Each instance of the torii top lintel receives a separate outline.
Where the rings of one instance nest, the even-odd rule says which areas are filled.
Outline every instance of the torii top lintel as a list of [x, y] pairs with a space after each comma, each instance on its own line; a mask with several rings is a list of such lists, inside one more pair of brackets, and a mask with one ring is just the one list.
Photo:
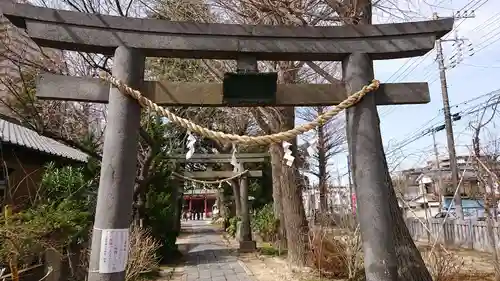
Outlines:
[[129, 18], [96, 14], [91, 14], [38, 7], [27, 4], [16, 4], [0, 0], [0, 10], [16, 26], [25, 29], [27, 33], [39, 46], [60, 49], [112, 55], [116, 47], [120, 45], [141, 49], [146, 56], [161, 57], [220, 59], [236, 59], [239, 55], [248, 54], [259, 60], [312, 60], [335, 61], [341, 60], [351, 53], [367, 53], [374, 59], [391, 59], [423, 55], [434, 47], [435, 41], [453, 29], [453, 18], [446, 18], [438, 20], [391, 24], [324, 27], [216, 24], [185, 22], [176, 22], [151, 19]]

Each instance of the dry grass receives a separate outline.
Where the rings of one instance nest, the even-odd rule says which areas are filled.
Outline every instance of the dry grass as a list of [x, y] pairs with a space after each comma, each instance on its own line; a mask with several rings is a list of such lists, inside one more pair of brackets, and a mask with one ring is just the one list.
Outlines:
[[[309, 237], [309, 261], [308, 265], [316, 270], [321, 277], [334, 280], [364, 280], [364, 275], [362, 245], [359, 231], [359, 227], [352, 230], [352, 228], [334, 229], [330, 227], [318, 227], [311, 231]], [[422, 255], [434, 281], [484, 281], [493, 280], [494, 273], [493, 264], [482, 254], [475, 252], [471, 253], [453, 249], [445, 249], [442, 245], [438, 245], [431, 253], [429, 247], [425, 247], [421, 248]], [[478, 257], [470, 258], [473, 254], [482, 256], [482, 266], [478, 266]]]
[[[159, 268], [159, 260], [155, 252], [160, 248], [161, 244], [150, 235], [149, 231], [136, 227], [131, 227], [129, 235], [129, 248], [128, 259], [126, 267], [126, 274], [125, 281], [135, 281], [142, 280], [143, 274], [155, 271]], [[84, 270], [84, 275], [87, 275], [88, 263], [88, 258], [90, 253], [90, 249], [86, 249], [81, 255], [79, 268]]]
[[130, 238], [129, 257], [126, 268], [126, 275], [125, 280], [127, 281], [140, 280], [141, 273], [150, 272], [157, 269], [159, 265], [159, 260], [156, 254], [157, 250], [161, 247], [161, 244], [151, 236], [149, 232], [143, 229], [136, 227], [132, 227], [130, 231]]
[[310, 231], [309, 238], [309, 242], [308, 265], [318, 271], [321, 276], [329, 278], [355, 280], [361, 278], [363, 274], [363, 265], [361, 253], [361, 241], [358, 234], [358, 231], [354, 231], [351, 235], [338, 236], [333, 233], [327, 228], [317, 228]]
[[[319, 218], [329, 224], [312, 227], [303, 243], [308, 243], [307, 266], [313, 269], [314, 273], [305, 274], [305, 279], [299, 274], [301, 280], [332, 280], [352, 281], [364, 280], [364, 270], [362, 244], [358, 226], [354, 225], [349, 217], [338, 217], [333, 224], [331, 219]], [[430, 247], [420, 245], [419, 249], [434, 281], [494, 281], [494, 272], [493, 263], [489, 254], [461, 249], [446, 249], [439, 244], [430, 255]], [[285, 258], [276, 253], [275, 248], [268, 252], [267, 248], [274, 247], [260, 243], [265, 249], [260, 252], [270, 257], [265, 257], [267, 267], [271, 267], [271, 260], [279, 260], [285, 262]]]
[[485, 254], [469, 250], [468, 254], [458, 249], [447, 249], [442, 245], [437, 245], [432, 252], [430, 247], [420, 247], [424, 260], [432, 276], [434, 281], [484, 281], [493, 280], [493, 266], [491, 263], [491, 269], [486, 268], [483, 266], [479, 266], [478, 262], [470, 258], [470, 254], [481, 255]]

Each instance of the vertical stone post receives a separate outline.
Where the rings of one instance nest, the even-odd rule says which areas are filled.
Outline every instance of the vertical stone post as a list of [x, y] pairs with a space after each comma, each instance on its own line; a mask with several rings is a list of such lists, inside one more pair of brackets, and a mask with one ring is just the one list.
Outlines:
[[[240, 251], [245, 252], [252, 251], [256, 249], [256, 243], [252, 239], [252, 234], [248, 199], [249, 195], [249, 190], [248, 175], [246, 174], [241, 176], [239, 187], [240, 185], [241, 214], [241, 218], [240, 239], [239, 244], [240, 242]], [[244, 171], [244, 167], [243, 163], [240, 163], [239, 171]]]
[[[347, 109], [347, 129], [350, 160], [350, 166], [353, 176], [357, 205], [357, 211], [361, 232], [365, 257], [366, 281], [397, 281], [398, 277], [396, 256], [393, 241], [392, 221], [389, 209], [389, 194], [385, 168], [383, 164], [385, 162], [379, 123], [379, 118], [375, 101], [375, 93], [369, 93], [355, 106]], [[353, 53], [343, 61], [343, 77], [349, 94], [357, 91], [367, 84], [374, 78], [372, 61], [367, 54]]]
[[[235, 198], [235, 200], [240, 200], [241, 212], [241, 226], [239, 230], [240, 234], [240, 251], [245, 252], [252, 251], [256, 249], [256, 243], [252, 239], [252, 235], [250, 217], [248, 199], [248, 177], [246, 174], [241, 176], [239, 185], [240, 187], [240, 198]], [[245, 56], [241, 55], [237, 60], [237, 72], [258, 72], [258, 63], [256, 58], [249, 56]], [[243, 163], [240, 163], [239, 172], [244, 171], [244, 167]]]
[[[108, 114], [108, 122], [106, 127], [100, 178], [90, 258], [88, 281], [125, 281], [125, 268], [128, 250], [128, 231], [131, 221], [134, 185], [136, 172], [138, 141], [138, 136], [140, 125], [140, 116], [141, 110], [139, 105], [136, 101], [120, 92], [117, 88], [111, 86], [109, 97]], [[112, 72], [114, 76], [133, 88], [140, 88], [144, 78], [145, 58], [138, 50], [121, 46], [116, 49], [114, 57]], [[114, 251], [110, 244], [118, 245], [118, 251]]]

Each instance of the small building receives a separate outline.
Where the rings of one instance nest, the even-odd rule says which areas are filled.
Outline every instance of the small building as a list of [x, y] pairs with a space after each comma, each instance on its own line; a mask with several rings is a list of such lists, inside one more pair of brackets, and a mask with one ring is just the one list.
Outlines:
[[405, 217], [412, 217], [424, 219], [427, 218], [431, 218], [437, 215], [440, 211], [440, 204], [439, 199], [436, 195], [430, 194], [422, 194], [410, 200], [406, 200], [399, 198], [399, 207], [403, 209]]
[[[460, 192], [461, 196], [467, 198], [481, 196], [485, 192], [480, 189], [478, 179], [471, 162], [472, 160], [469, 155], [463, 156], [457, 156], [457, 166], [459, 175], [459, 179], [462, 178], [460, 185]], [[442, 184], [441, 192], [441, 196], [453, 196], [456, 188], [452, 183], [451, 171], [449, 158], [441, 158], [438, 166], [435, 161], [428, 161], [427, 164], [428, 171], [426, 175], [432, 178], [434, 185]], [[484, 155], [481, 160], [486, 163], [492, 162]], [[438, 181], [441, 180], [441, 183]]]
[[399, 184], [395, 187], [400, 189], [405, 194], [398, 194], [398, 200], [399, 206], [403, 211], [406, 217], [426, 218], [430, 218], [436, 215], [440, 212], [440, 198], [436, 189], [437, 187], [434, 183], [434, 179], [428, 175], [430, 169], [427, 167], [422, 168], [412, 169], [403, 171], [400, 180], [394, 185]]
[[[184, 212], [191, 211], [199, 213], [202, 213], [204, 218], [209, 218], [213, 216], [213, 215], [217, 215], [220, 210], [217, 209], [217, 189], [191, 189], [185, 191], [183, 196], [184, 200], [184, 204], [183, 209]], [[251, 206], [251, 201], [255, 200], [255, 198], [251, 196], [248, 196], [249, 206]], [[231, 198], [231, 202], [235, 199]], [[230, 208], [234, 206], [229, 206]]]
[[[428, 161], [425, 167], [410, 169], [402, 171], [400, 175], [399, 180], [396, 185], [404, 194], [405, 199], [411, 199], [424, 193], [437, 195], [442, 197], [445, 196], [453, 196], [456, 188], [452, 183], [451, 176], [450, 162], [448, 158], [441, 158], [437, 164], [436, 161]], [[457, 156], [457, 165], [460, 181], [460, 193], [463, 198], [475, 198], [482, 197], [485, 191], [490, 192], [492, 188], [486, 185], [485, 190], [481, 190], [476, 173], [470, 161], [472, 161], [468, 155], [466, 156]], [[499, 165], [490, 158], [492, 157], [484, 156], [480, 160], [494, 170], [499, 170], [495, 168]], [[497, 193], [499, 191], [494, 189]]]
[[[396, 189], [400, 192], [403, 192], [404, 198], [406, 200], [412, 200], [422, 195], [426, 189], [424, 184], [427, 184], [429, 180], [428, 178], [424, 177], [428, 170], [427, 168], [415, 168], [402, 171], [400, 176], [393, 184]], [[427, 187], [427, 193], [431, 193]]]
[[192, 189], [184, 192], [184, 203], [185, 201], [184, 210], [185, 212], [190, 210], [195, 212], [202, 213], [205, 218], [211, 217], [213, 212], [213, 206], [215, 205], [217, 197], [217, 189]]
[[20, 124], [17, 120], [4, 116], [0, 116], [0, 159], [2, 160], [0, 164], [0, 199], [2, 204], [10, 204], [16, 206], [21, 206], [35, 196], [38, 187], [45, 171], [44, 166], [50, 162], [54, 162], [59, 165], [81, 165], [87, 161], [88, 155], [78, 150], [68, 146], [50, 138], [43, 136], [32, 130]]
[[[400, 206], [406, 210], [406, 215], [411, 216], [425, 217], [426, 209], [428, 216], [434, 216], [436, 212], [442, 212], [448, 209], [451, 203], [451, 210], [455, 209], [451, 202], [456, 188], [452, 183], [451, 176], [450, 162], [448, 158], [441, 158], [437, 164], [436, 161], [428, 161], [426, 166], [421, 168], [406, 170], [402, 172], [397, 184], [400, 190], [404, 190], [404, 194], [400, 201]], [[498, 199], [498, 190], [497, 186], [492, 187], [488, 186], [482, 188], [478, 180], [476, 172], [471, 162], [472, 160], [469, 155], [466, 156], [457, 156], [457, 166], [459, 174], [460, 184], [460, 194], [462, 198], [462, 206], [464, 215], [474, 217], [482, 217], [484, 214], [484, 202], [483, 198], [485, 192], [494, 192]], [[498, 164], [492, 157], [482, 156], [481, 161], [487, 165], [493, 172], [498, 172]], [[421, 204], [427, 202], [425, 210]], [[438, 211], [436, 206], [442, 206]]]

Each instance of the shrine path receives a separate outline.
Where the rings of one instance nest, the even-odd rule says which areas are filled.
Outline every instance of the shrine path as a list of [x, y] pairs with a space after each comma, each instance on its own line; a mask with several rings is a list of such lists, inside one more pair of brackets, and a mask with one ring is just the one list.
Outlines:
[[183, 252], [184, 256], [186, 262], [181, 266], [176, 268], [172, 280], [179, 281], [252, 281], [242, 263], [238, 261], [235, 250], [228, 247], [222, 237], [221, 232], [216, 226], [212, 225], [206, 220], [192, 221], [182, 222], [183, 232], [187, 234], [178, 240], [179, 249]]

